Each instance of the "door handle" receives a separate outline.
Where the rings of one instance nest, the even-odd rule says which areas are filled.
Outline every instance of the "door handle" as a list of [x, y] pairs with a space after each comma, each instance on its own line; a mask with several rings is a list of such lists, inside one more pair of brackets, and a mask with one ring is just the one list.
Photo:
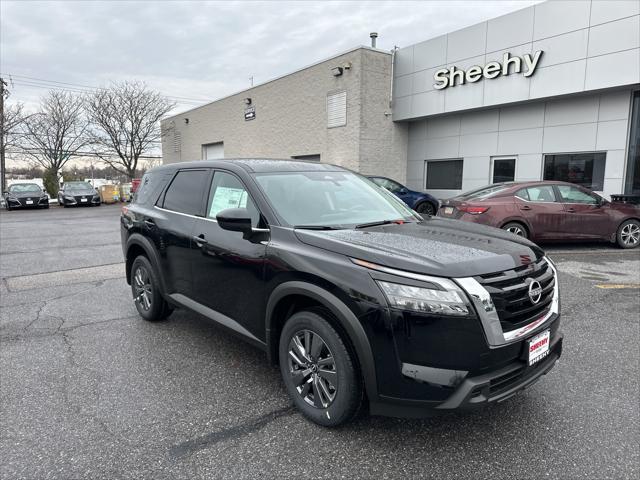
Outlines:
[[193, 236], [193, 239], [198, 247], [202, 247], [204, 245], [208, 244], [204, 234], [201, 234], [197, 236]]
[[568, 207], [566, 211], [569, 213], [574, 213], [577, 211], [572, 207]]
[[155, 227], [155, 222], [153, 220], [149, 219], [145, 219], [144, 222], [147, 227], [151, 228]]
[[523, 210], [531, 210], [531, 207], [527, 205], [524, 205], [520, 207], [522, 211]]

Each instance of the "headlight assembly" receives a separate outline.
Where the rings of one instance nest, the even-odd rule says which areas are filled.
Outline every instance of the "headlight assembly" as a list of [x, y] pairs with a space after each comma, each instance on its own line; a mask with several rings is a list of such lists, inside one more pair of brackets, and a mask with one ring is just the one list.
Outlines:
[[423, 313], [429, 313], [441, 315], [462, 316], [470, 316], [470, 307], [461, 290], [452, 282], [446, 289], [442, 290], [412, 286], [377, 280], [377, 282], [383, 291], [391, 307], [406, 310], [410, 310]]

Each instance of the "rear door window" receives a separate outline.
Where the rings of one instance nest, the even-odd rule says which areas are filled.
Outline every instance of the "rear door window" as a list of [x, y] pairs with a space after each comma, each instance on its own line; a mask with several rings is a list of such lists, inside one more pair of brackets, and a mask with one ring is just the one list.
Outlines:
[[528, 192], [526, 188], [525, 188], [518, 190], [515, 194], [515, 196], [521, 199], [526, 200], [527, 200], [528, 202], [529, 198]]
[[535, 202], [556, 202], [557, 200], [552, 186], [548, 185], [541, 185], [543, 186], [527, 187], [527, 193], [530, 201]]
[[202, 209], [206, 192], [206, 188], [209, 178], [209, 170], [180, 170], [173, 179], [164, 196], [163, 207], [168, 210], [191, 215], [202, 215]]

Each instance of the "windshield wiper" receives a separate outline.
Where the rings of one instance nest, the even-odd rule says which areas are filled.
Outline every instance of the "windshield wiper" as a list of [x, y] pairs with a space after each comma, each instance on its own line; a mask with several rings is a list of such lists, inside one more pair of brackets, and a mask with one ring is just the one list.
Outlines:
[[397, 224], [412, 223], [401, 219], [398, 219], [394, 220], [385, 220], [374, 222], [359, 224], [355, 226], [355, 229], [359, 229], [377, 226], [392, 224]]
[[322, 225], [296, 225], [292, 228], [297, 229], [318, 230], [339, 230], [339, 228], [330, 226]]

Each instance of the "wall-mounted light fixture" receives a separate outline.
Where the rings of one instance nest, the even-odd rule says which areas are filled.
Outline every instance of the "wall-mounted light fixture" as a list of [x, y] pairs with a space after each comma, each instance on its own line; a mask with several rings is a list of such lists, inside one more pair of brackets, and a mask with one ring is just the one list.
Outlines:
[[251, 105], [252, 103], [252, 99], [249, 97], [248, 97], [244, 99], [244, 103], [247, 105]]
[[343, 73], [343, 68], [341, 67], [335, 67], [331, 69], [331, 72], [334, 77], [336, 77], [341, 76]]

